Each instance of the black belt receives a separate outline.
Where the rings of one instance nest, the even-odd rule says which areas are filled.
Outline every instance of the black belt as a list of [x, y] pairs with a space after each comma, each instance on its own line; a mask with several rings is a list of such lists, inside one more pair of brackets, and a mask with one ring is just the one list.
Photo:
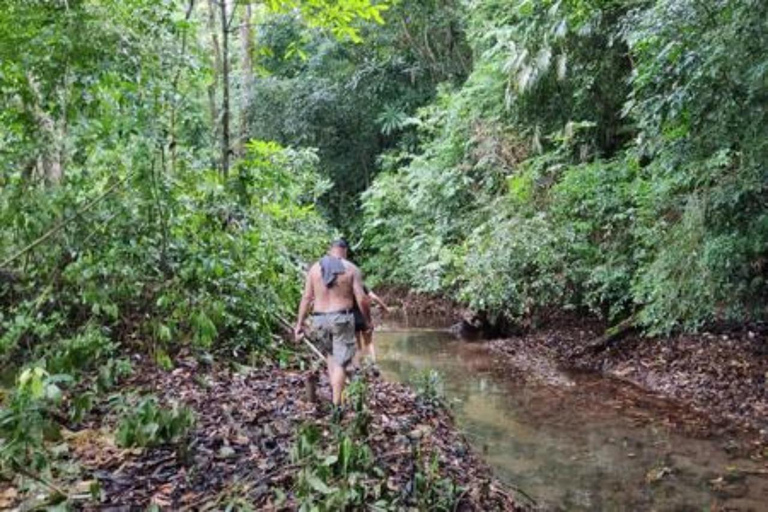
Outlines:
[[342, 315], [347, 314], [353, 314], [355, 309], [351, 308], [350, 309], [346, 309], [327, 312], [314, 312], [312, 316], [324, 316], [342, 314]]

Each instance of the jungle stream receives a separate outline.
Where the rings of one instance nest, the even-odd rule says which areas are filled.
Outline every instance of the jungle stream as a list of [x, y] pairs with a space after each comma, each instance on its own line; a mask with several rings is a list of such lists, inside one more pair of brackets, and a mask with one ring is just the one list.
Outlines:
[[733, 440], [725, 437], [688, 435], [673, 427], [679, 414], [675, 405], [613, 379], [587, 373], [548, 375], [542, 380], [520, 375], [521, 369], [507, 366], [501, 373], [496, 356], [485, 344], [459, 340], [444, 330], [390, 328], [376, 333], [379, 364], [386, 379], [419, 384], [429, 372], [437, 372], [441, 378], [432, 380], [453, 410], [458, 426], [503, 482], [521, 488], [547, 510], [765, 510], [768, 496], [768, 481], [758, 463], [728, 452]]

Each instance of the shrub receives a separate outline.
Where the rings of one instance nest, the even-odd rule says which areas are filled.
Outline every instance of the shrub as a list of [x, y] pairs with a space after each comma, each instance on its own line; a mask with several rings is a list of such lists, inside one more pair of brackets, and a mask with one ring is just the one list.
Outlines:
[[119, 423], [116, 435], [117, 444], [124, 447], [150, 447], [159, 445], [179, 442], [185, 438], [194, 426], [195, 421], [193, 413], [189, 408], [175, 404], [169, 408], [160, 406], [155, 398], [148, 397], [141, 400], [139, 404], [124, 411]]
[[49, 457], [48, 450], [44, 443], [45, 439], [56, 439], [58, 435], [58, 425], [50, 419], [49, 409], [59, 404], [62, 399], [62, 390], [60, 385], [70, 383], [71, 377], [64, 375], [51, 375], [41, 367], [30, 367], [20, 372], [17, 380], [16, 387], [0, 409], [0, 470], [15, 472], [16, 468], [22, 467], [32, 471], [39, 471], [48, 467]]

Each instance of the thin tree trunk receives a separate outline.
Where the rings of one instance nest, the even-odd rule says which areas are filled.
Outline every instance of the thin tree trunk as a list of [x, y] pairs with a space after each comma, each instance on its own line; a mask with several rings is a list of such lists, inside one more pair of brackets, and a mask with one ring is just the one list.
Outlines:
[[[176, 126], [177, 108], [177, 101], [172, 99], [171, 103], [170, 130], [168, 146], [170, 154], [170, 169], [172, 173], [176, 168], [177, 156]], [[195, 6], [195, 0], [189, 0], [188, 6], [185, 13], [185, 21], [189, 21]], [[180, 65], [176, 70], [172, 85], [174, 92], [176, 92], [182, 69]], [[182, 57], [186, 55], [187, 39], [187, 33], [182, 34], [181, 53]]]
[[248, 117], [252, 100], [253, 88], [252, 36], [251, 23], [252, 12], [250, 4], [246, 4], [243, 18], [240, 27], [241, 49], [242, 99], [240, 113], [240, 124], [238, 142], [238, 155], [242, 156], [244, 153], [244, 147], [248, 137]]
[[221, 62], [222, 76], [222, 106], [221, 145], [222, 175], [227, 176], [229, 171], [230, 131], [229, 62], [228, 32], [227, 11], [227, 0], [221, 0], [220, 5], [220, 15], [222, 46]]
[[41, 173], [49, 184], [59, 184], [64, 176], [63, 161], [63, 143], [60, 132], [65, 129], [65, 122], [60, 123], [58, 127], [56, 121], [42, 108], [43, 100], [38, 83], [31, 73], [27, 73], [26, 77], [35, 102], [27, 107], [37, 122], [43, 141], [42, 154], [39, 159], [39, 165], [41, 169]]
[[217, 103], [217, 92], [221, 67], [221, 54], [215, 17], [215, 5], [214, 0], [208, 0], [208, 29], [211, 36], [211, 41], [213, 52], [213, 79], [208, 88], [208, 96], [211, 121], [213, 128], [213, 132], [214, 140], [218, 142], [220, 139], [220, 121]]

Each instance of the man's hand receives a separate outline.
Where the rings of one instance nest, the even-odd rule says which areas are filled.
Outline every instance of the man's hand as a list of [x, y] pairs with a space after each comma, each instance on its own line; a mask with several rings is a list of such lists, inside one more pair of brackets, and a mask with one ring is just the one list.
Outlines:
[[314, 296], [313, 287], [311, 276], [312, 268], [316, 268], [318, 265], [314, 265], [306, 275], [304, 291], [299, 307], [294, 333], [295, 342], [298, 343], [304, 336], [304, 328], [303, 326], [308, 314], [310, 306]]
[[299, 342], [304, 336], [305, 335], [304, 328], [302, 325], [296, 325], [294, 329], [294, 338], [295, 342]]

